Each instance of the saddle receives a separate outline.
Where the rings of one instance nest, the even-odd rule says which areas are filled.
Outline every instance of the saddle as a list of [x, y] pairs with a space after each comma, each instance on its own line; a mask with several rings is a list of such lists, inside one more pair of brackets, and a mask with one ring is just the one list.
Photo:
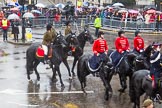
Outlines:
[[102, 61], [96, 69], [92, 68], [91, 64], [88, 60], [86, 63], [86, 68], [87, 66], [88, 71], [92, 73], [93, 71], [93, 73], [97, 72], [100, 68], [102, 64]]
[[[38, 46], [38, 47], [36, 51], [36, 56], [39, 58], [44, 58], [44, 48], [43, 50], [42, 45]], [[49, 49], [48, 58], [51, 58], [52, 56], [52, 50], [54, 50], [50, 47]]]

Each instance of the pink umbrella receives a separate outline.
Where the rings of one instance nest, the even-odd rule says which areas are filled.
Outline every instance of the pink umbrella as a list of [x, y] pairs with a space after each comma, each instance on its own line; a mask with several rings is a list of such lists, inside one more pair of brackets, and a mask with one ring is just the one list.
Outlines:
[[152, 9], [150, 9], [145, 12], [149, 13], [156, 13], [156, 10]]
[[135, 13], [136, 14], [140, 12], [136, 10], [131, 10], [133, 9], [127, 11], [130, 13]]
[[12, 11], [16, 11], [20, 10], [16, 7], [9, 9]]

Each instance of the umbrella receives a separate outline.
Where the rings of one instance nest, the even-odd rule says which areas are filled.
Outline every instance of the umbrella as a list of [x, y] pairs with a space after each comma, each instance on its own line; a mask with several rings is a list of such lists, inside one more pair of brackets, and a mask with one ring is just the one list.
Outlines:
[[83, 2], [83, 6], [89, 6], [89, 2]]
[[60, 3], [55, 5], [55, 6], [59, 8], [63, 9], [65, 6], [66, 5]]
[[41, 14], [43, 13], [38, 10], [33, 10], [30, 12], [35, 13]]
[[129, 12], [127, 10], [124, 9], [122, 10], [117, 11], [120, 13]]
[[88, 8], [98, 8], [95, 6], [88, 6]]
[[9, 6], [16, 6], [15, 2], [10, 2], [6, 5]]
[[16, 7], [12, 8], [9, 10], [14, 11], [18, 11], [20, 9]]
[[162, 12], [160, 11], [156, 11], [157, 14], [161, 14]]
[[17, 14], [13, 13], [14, 14], [10, 14], [7, 19], [9, 20], [14, 19], [20, 19], [20, 18]]
[[149, 13], [156, 13], [156, 10], [152, 9], [150, 9], [145, 12]]
[[56, 8], [56, 6], [54, 5], [49, 5], [45, 7], [49, 8]]
[[28, 12], [24, 14], [23, 17], [24, 18], [34, 18], [34, 15], [32, 13]]
[[119, 3], [115, 3], [111, 6], [118, 7], [124, 7], [124, 5], [123, 4], [118, 2]]
[[36, 7], [45, 8], [45, 5], [41, 3], [38, 3], [35, 5]]
[[135, 13], [136, 14], [140, 12], [136, 10], [131, 10], [133, 9], [127, 11], [130, 13]]

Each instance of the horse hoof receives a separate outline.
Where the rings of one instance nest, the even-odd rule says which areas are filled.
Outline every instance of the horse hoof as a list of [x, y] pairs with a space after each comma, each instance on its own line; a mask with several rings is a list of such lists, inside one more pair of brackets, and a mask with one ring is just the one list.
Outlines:
[[57, 78], [55, 78], [51, 81], [53, 82], [57, 82], [58, 81]]
[[109, 97], [105, 95], [104, 98], [107, 102], [109, 99]]
[[65, 88], [64, 84], [61, 84], [61, 88]]
[[70, 77], [69, 76], [69, 80], [72, 80], [74, 78]]
[[40, 81], [37, 81], [37, 85], [41, 84], [40, 83]]
[[32, 80], [30, 79], [28, 79], [28, 82], [32, 82]]
[[29, 74], [33, 74], [33, 71], [29, 71]]
[[119, 89], [118, 91], [122, 93], [124, 93], [124, 89]]

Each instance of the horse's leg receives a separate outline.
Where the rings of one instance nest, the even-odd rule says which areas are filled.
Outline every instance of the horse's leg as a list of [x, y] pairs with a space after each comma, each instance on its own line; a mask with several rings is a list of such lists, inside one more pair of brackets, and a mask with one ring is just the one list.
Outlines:
[[30, 79], [30, 71], [27, 66], [27, 77], [29, 81]]
[[73, 79], [71, 77], [70, 68], [68, 64], [67, 59], [64, 59], [63, 62], [67, 69], [69, 74], [69, 79]]
[[109, 85], [107, 79], [106, 80], [104, 72], [99, 71], [101, 72], [99, 72], [100, 76], [101, 80], [102, 80], [106, 90], [105, 91], [105, 97], [104, 95], [105, 100], [108, 100], [109, 98]]
[[52, 69], [53, 73], [52, 78], [52, 82], [56, 82], [57, 81], [56, 76], [56, 71], [55, 66], [54, 68], [52, 63], [50, 66]]
[[40, 62], [39, 61], [35, 61], [33, 67], [34, 65], [33, 69], [34, 68], [35, 73], [37, 77], [37, 80], [40, 81], [40, 77], [38, 71], [37, 72], [37, 67]]
[[135, 106], [134, 108], [136, 108], [136, 106], [139, 108], [140, 108], [140, 96], [138, 95], [136, 95]]
[[72, 71], [73, 76], [75, 76], [74, 68], [76, 64], [77, 60], [78, 62], [78, 57], [75, 57], [74, 55], [74, 59], [72, 68], [71, 73]]
[[112, 70], [107, 76], [107, 82], [109, 86], [109, 92], [111, 92], [112, 94], [113, 91], [110, 83], [112, 78], [114, 74], [114, 72]]
[[61, 76], [59, 65], [55, 65], [55, 68], [58, 73], [61, 85], [61, 87], [65, 87], [64, 86]]
[[119, 73], [120, 83], [122, 87], [122, 88], [118, 90], [118, 91], [123, 93], [127, 87], [126, 82], [126, 78], [123, 74]]

